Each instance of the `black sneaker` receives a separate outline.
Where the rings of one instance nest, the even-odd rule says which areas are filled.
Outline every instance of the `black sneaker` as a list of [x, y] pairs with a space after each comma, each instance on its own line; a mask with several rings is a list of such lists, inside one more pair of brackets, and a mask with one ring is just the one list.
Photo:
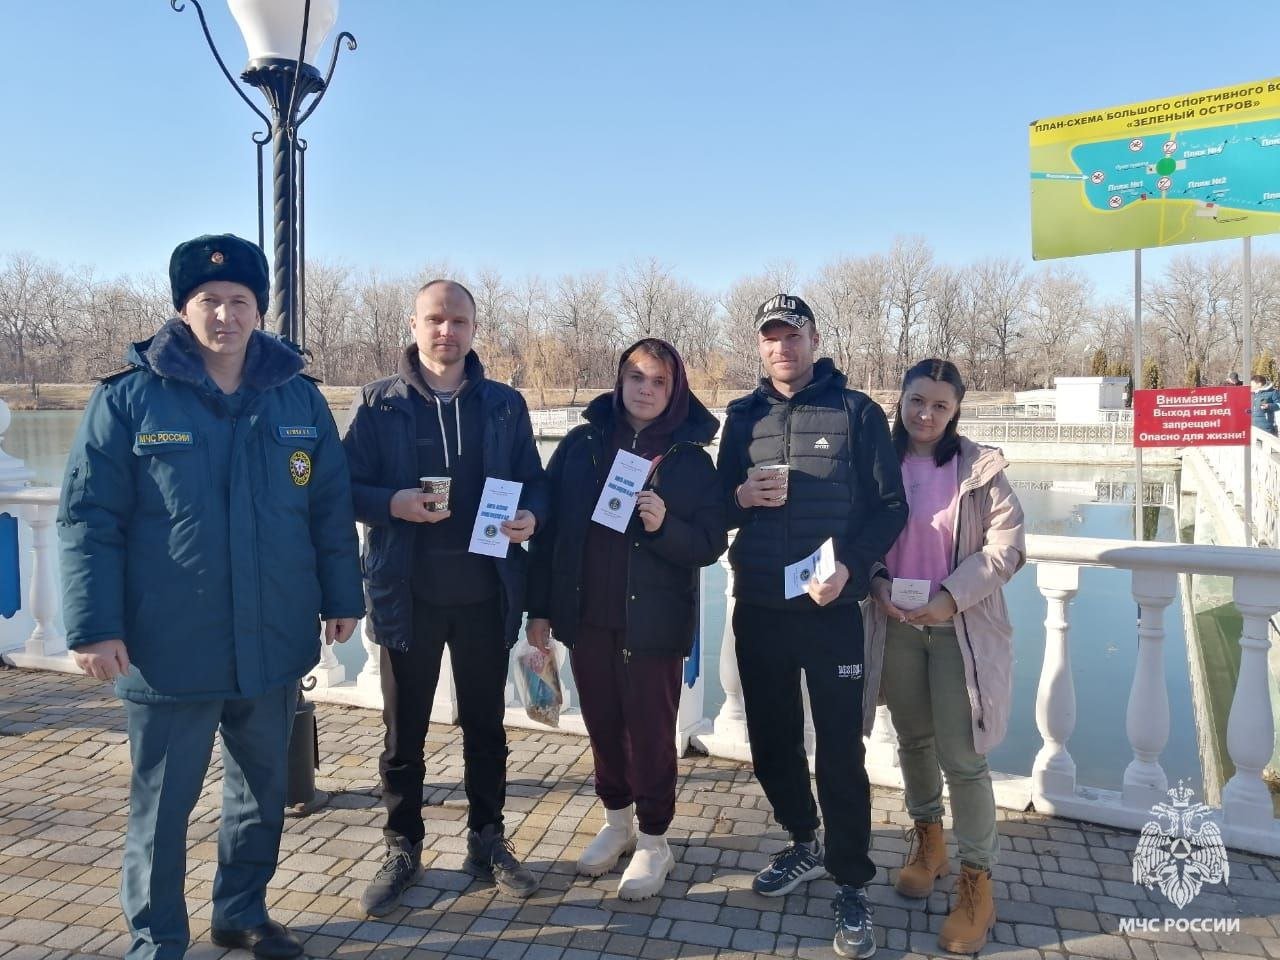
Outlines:
[[465, 864], [467, 869], [472, 875], [485, 879], [493, 879], [500, 893], [509, 897], [528, 898], [538, 889], [538, 879], [515, 858], [513, 843], [503, 835], [500, 825], [490, 824], [478, 831], [472, 830], [468, 832], [468, 854]]
[[874, 911], [862, 887], [841, 885], [834, 901], [836, 929], [833, 945], [835, 952], [841, 957], [865, 959], [871, 957], [877, 948], [874, 936], [873, 917]]
[[413, 845], [404, 837], [386, 838], [386, 859], [374, 878], [368, 884], [362, 898], [362, 906], [368, 915], [379, 917], [387, 915], [399, 905], [402, 894], [413, 882], [421, 866], [421, 843]]
[[753, 879], [752, 886], [756, 893], [769, 897], [781, 897], [793, 891], [800, 883], [826, 876], [826, 871], [823, 865], [821, 848], [817, 840], [807, 842], [795, 841], [786, 848], [772, 855], [770, 864], [759, 872]]

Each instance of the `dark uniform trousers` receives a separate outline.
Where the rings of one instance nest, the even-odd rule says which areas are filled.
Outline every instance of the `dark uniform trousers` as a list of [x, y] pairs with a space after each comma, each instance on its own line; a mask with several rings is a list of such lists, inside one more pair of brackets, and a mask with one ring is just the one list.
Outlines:
[[506, 780], [505, 688], [510, 658], [503, 638], [503, 616], [499, 599], [468, 605], [434, 606], [415, 597], [411, 646], [405, 653], [381, 647], [380, 660], [386, 734], [380, 766], [387, 817], [383, 833], [389, 837], [402, 837], [417, 845], [426, 834], [421, 812], [425, 774], [425, 742], [431, 709], [446, 643], [450, 652], [463, 739], [464, 786], [469, 805], [468, 827], [477, 831], [492, 823], [502, 827]]
[[149, 703], [124, 701], [132, 765], [130, 807], [122, 864], [121, 905], [134, 941], [126, 955], [131, 960], [183, 957], [191, 939], [184, 894], [188, 821], [200, 795], [211, 758], [215, 732], [221, 731], [223, 767], [222, 813], [217, 845], [218, 865], [213, 884], [213, 927], [244, 929], [267, 922], [265, 890], [277, 866], [287, 787], [287, 746], [296, 704], [296, 686], [290, 683], [253, 698]]
[[837, 883], [862, 886], [876, 875], [870, 856], [870, 790], [862, 736], [863, 638], [860, 610], [856, 604], [818, 608], [808, 611], [783, 611], [737, 602], [732, 618], [754, 770], [781, 826], [794, 835], [809, 835], [820, 825], [804, 745], [804, 719], [800, 672], [804, 670], [816, 738], [815, 774], [825, 829], [825, 866]]

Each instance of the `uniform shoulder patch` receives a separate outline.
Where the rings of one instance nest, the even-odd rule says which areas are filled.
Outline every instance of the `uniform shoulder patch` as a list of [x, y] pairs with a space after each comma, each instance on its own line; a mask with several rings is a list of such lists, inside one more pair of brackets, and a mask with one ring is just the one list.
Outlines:
[[98, 382], [103, 383], [112, 382], [132, 373], [139, 371], [144, 368], [130, 363], [113, 370], [96, 378]]

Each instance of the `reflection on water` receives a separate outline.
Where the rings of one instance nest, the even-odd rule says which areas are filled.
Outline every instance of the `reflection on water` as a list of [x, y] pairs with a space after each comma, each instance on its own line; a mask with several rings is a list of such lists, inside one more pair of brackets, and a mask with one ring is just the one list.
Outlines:
[[[1130, 591], [1130, 574], [1116, 570], [1082, 569], [1078, 599], [1071, 607], [1071, 655], [1077, 694], [1077, 725], [1072, 738], [1080, 782], [1118, 789], [1124, 768], [1132, 758], [1125, 732], [1125, 713], [1137, 652], [1136, 606]], [[1132, 472], [1121, 468], [1084, 465], [1016, 464], [1009, 471], [1027, 515], [1029, 533], [1132, 540], [1133, 506], [1095, 502], [1099, 486], [1132, 480]], [[1005, 590], [1015, 630], [1014, 697], [1009, 735], [991, 756], [993, 770], [1028, 775], [1041, 741], [1034, 720], [1036, 690], [1043, 657], [1045, 602], [1035, 585], [1035, 570], [1028, 566]], [[1201, 781], [1180, 604], [1177, 598], [1166, 610], [1165, 668], [1170, 700], [1171, 735], [1162, 761], [1171, 780]], [[79, 412], [17, 412], [5, 441], [5, 451], [26, 460], [42, 484], [57, 484], [80, 416]], [[724, 623], [724, 571], [716, 564], [704, 576], [704, 653], [707, 712], [712, 717], [723, 701], [717, 666]], [[1174, 540], [1173, 515], [1170, 509], [1149, 507], [1146, 528], [1153, 539]], [[357, 641], [340, 648], [340, 657], [352, 677], [364, 661], [364, 650]], [[1172, 470], [1147, 470], [1144, 479], [1151, 481], [1175, 482]], [[545, 463], [555, 443], [539, 444]]]

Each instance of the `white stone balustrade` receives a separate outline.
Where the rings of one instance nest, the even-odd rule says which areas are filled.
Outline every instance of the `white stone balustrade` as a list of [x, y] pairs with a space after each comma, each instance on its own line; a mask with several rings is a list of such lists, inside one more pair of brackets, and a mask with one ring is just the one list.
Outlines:
[[1126, 731], [1135, 757], [1124, 772], [1122, 794], [1125, 807], [1148, 812], [1154, 803], [1167, 799], [1168, 780], [1159, 758], [1169, 739], [1170, 713], [1164, 666], [1164, 614], [1177, 592], [1177, 574], [1170, 570], [1133, 570], [1133, 595], [1139, 606], [1138, 653], [1126, 716]]
[[1055, 802], [1075, 800], [1076, 766], [1066, 746], [1076, 726], [1076, 700], [1068, 640], [1070, 602], [1079, 590], [1079, 566], [1045, 563], [1036, 567], [1037, 585], [1048, 602], [1045, 623], [1045, 645], [1036, 708], [1036, 723], [1044, 743], [1034, 761], [1032, 780], [1036, 798], [1042, 798], [1047, 813]]
[[[1269, 621], [1280, 611], [1280, 550], [1031, 536], [1027, 552], [1048, 607], [1044, 627], [1045, 653], [1033, 717], [1042, 740], [1029, 777], [997, 775], [997, 797], [1016, 784], [1044, 812], [1135, 829], [1149, 820], [1149, 807], [1168, 787], [1160, 757], [1170, 736], [1169, 700], [1165, 682], [1165, 612], [1177, 594], [1179, 574], [1193, 574], [1229, 578], [1243, 622], [1240, 673], [1228, 719], [1227, 749], [1236, 771], [1222, 791], [1220, 816], [1227, 844], [1268, 855], [1280, 855], [1280, 833], [1262, 773], [1274, 750], [1275, 724], [1268, 686]], [[1142, 626], [1133, 626], [1138, 651], [1129, 699], [1124, 706], [1124, 726], [1132, 754], [1118, 792], [1078, 783], [1072, 743], [1077, 707], [1071, 653], [1070, 608], [1080, 589], [1080, 570], [1088, 567], [1128, 569]], [[19, 517], [24, 547], [24, 610], [14, 619], [0, 622], [0, 650], [11, 664], [34, 668], [74, 670], [59, 623], [60, 588], [53, 528], [58, 490], [0, 485], [0, 509]], [[718, 756], [746, 761], [750, 754], [732, 630], [732, 570], [720, 559], [727, 576], [724, 629], [717, 658], [704, 628], [699, 686], [683, 688], [679, 723], [682, 746], [691, 743]], [[328, 648], [315, 674], [314, 699], [381, 709], [380, 649], [372, 642], [368, 620], [360, 624], [366, 662], [352, 677]], [[882, 707], [868, 747], [868, 767], [877, 783], [895, 779], [894, 734]], [[457, 706], [447, 654], [433, 704], [433, 721], [456, 722]], [[714, 717], [704, 716], [704, 680], [709, 670], [716, 670], [726, 697]], [[585, 732], [571, 698], [560, 729], [569, 732]], [[516, 703], [506, 714], [509, 724], [533, 726]], [[1030, 724], [1032, 716], [1011, 717], [1011, 725]], [[1078, 755], [1090, 746], [1074, 744]], [[558, 652], [564, 676], [564, 650]]]
[[[1038, 584], [1050, 604], [1045, 626], [1046, 649], [1035, 713], [1043, 744], [1033, 766], [1032, 795], [1036, 810], [1139, 830], [1150, 818], [1150, 804], [1163, 797], [1168, 783], [1159, 759], [1169, 737], [1169, 710], [1163, 658], [1164, 612], [1175, 596], [1178, 574], [1212, 575], [1233, 578], [1235, 602], [1243, 617], [1240, 672], [1229, 716], [1227, 748], [1237, 771], [1222, 791], [1222, 824], [1227, 845], [1274, 855], [1280, 852], [1280, 831], [1261, 772], [1273, 754], [1275, 729], [1268, 685], [1268, 620], [1280, 610], [1280, 551], [1255, 548], [1170, 544], [1030, 535], [1028, 542], [1029, 559], [1037, 565]], [[1142, 614], [1135, 674], [1126, 711], [1126, 731], [1134, 758], [1125, 770], [1122, 791], [1114, 792], [1078, 785], [1068, 745], [1075, 723], [1075, 690], [1070, 668], [1069, 602], [1078, 590], [1078, 570], [1087, 566], [1132, 570], [1133, 594]]]
[[18, 647], [3, 654], [12, 666], [68, 672], [79, 672], [66, 648], [66, 638], [60, 625], [61, 581], [57, 564], [57, 547], [54, 527], [60, 490], [52, 487], [24, 487], [16, 489], [0, 490], [0, 510], [16, 516], [21, 527], [25, 524], [30, 546], [29, 563], [19, 563], [29, 585], [25, 598], [25, 618], [21, 613], [15, 619], [19, 630], [31, 623], [31, 632], [20, 638], [0, 626], [0, 653], [7, 647]]

